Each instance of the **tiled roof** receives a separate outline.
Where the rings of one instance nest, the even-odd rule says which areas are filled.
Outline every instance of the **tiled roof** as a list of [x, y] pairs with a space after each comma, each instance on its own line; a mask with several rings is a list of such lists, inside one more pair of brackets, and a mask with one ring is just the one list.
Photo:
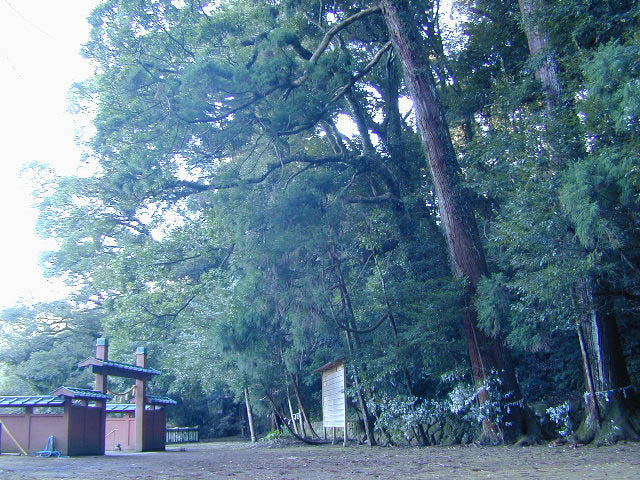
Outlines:
[[150, 376], [162, 374], [157, 369], [141, 367], [136, 365], [128, 364], [107, 360], [97, 359], [93, 357], [89, 357], [78, 365], [80, 367], [87, 367], [91, 366], [94, 373], [130, 378], [141, 379], [148, 379]]
[[[146, 395], [146, 404], [149, 405], [167, 406], [168, 405], [175, 405], [178, 403], [176, 401], [168, 397], [150, 395]], [[105, 409], [109, 412], [116, 412], [135, 411], [135, 404], [131, 403], [132, 404], [107, 404]]]
[[106, 407], [106, 411], [109, 412], [118, 412], [135, 411], [135, 404], [107, 404]]
[[0, 407], [16, 407], [39, 406], [63, 406], [65, 401], [63, 397], [51, 395], [42, 395], [40, 396], [0, 396]]
[[101, 360], [102, 364], [106, 367], [119, 368], [136, 372], [141, 372], [150, 374], [155, 375], [160, 375], [161, 373], [160, 371], [149, 367], [146, 368], [130, 364], [121, 363], [108, 360]]
[[177, 403], [176, 401], [168, 397], [157, 396], [147, 395], [147, 404], [152, 405], [176, 405]]
[[61, 386], [49, 395], [17, 396], [0, 396], [0, 407], [17, 407], [40, 406], [63, 406], [65, 403], [65, 397], [74, 399], [93, 400], [107, 400], [111, 398], [110, 396], [94, 390], [79, 388]]
[[112, 397], [101, 392], [94, 390], [72, 387], [62, 386], [51, 393], [53, 394], [76, 399], [95, 400], [107, 400]]

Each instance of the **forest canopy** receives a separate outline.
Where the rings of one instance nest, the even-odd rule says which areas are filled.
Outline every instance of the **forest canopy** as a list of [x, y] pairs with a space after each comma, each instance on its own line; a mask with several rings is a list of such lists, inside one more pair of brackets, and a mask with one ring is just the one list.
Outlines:
[[[638, 438], [640, 431], [637, 390], [640, 379], [640, 5], [632, 0], [454, 0], [451, 6], [438, 1], [182, 0], [105, 0], [90, 15], [91, 35], [83, 50], [95, 73], [71, 91], [74, 111], [91, 116], [94, 132], [86, 144], [84, 175], [59, 177], [41, 169], [38, 232], [60, 246], [42, 258], [49, 275], [62, 277], [74, 288], [68, 299], [53, 304], [19, 305], [2, 313], [2, 327], [9, 337], [0, 343], [3, 393], [47, 393], [62, 383], [91, 381], [76, 370], [42, 369], [39, 365], [61, 365], [60, 356], [83, 358], [98, 335], [110, 336], [114, 358], [140, 344], [148, 346], [154, 366], [166, 373], [155, 388], [180, 399], [175, 422], [187, 423], [214, 415], [201, 401], [236, 402], [286, 421], [293, 401], [309, 423], [320, 418], [319, 375], [313, 370], [338, 358], [347, 360], [352, 411], [370, 445], [395, 443], [528, 442], [569, 434], [579, 442], [607, 443]], [[218, 434], [235, 433], [238, 421], [222, 416], [210, 430]]]

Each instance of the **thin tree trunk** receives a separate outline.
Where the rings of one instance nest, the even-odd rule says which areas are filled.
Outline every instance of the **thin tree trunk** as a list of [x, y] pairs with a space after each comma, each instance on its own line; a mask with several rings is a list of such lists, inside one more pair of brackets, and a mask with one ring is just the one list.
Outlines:
[[[311, 445], [317, 445], [322, 444], [325, 442], [311, 440], [301, 436], [296, 433], [287, 422], [282, 422], [292, 435], [293, 436], [304, 443]], [[279, 418], [283, 418], [281, 413], [280, 413], [272, 396], [267, 392], [266, 396], [270, 403], [273, 411], [273, 415]]]
[[249, 425], [249, 429], [251, 438], [251, 442], [254, 443], [257, 441], [256, 436], [252, 409], [249, 396], [248, 388], [245, 387], [244, 392], [247, 417]]
[[[396, 322], [392, 307], [387, 294], [386, 285], [377, 257], [374, 254], [374, 260], [381, 284], [388, 314], [388, 318], [397, 348], [400, 344]], [[405, 360], [403, 358], [401, 362], [407, 388], [408, 395], [415, 398], [412, 379]], [[416, 437], [421, 445], [426, 446], [428, 442], [427, 436], [422, 424], [418, 421], [415, 425], [418, 435]]]
[[[376, 446], [377, 443], [375, 439], [373, 427], [374, 423], [365, 400], [363, 389], [360, 383], [358, 370], [355, 364], [352, 365], [354, 376], [354, 383], [356, 390], [359, 406], [362, 413], [367, 440], [370, 446]], [[332, 262], [336, 275], [338, 286], [344, 306], [348, 313], [349, 323], [349, 328], [353, 330], [357, 330], [357, 326], [350, 298], [340, 266], [339, 260], [333, 244], [330, 250]], [[361, 346], [358, 334], [345, 330], [346, 339], [350, 355], [353, 357], [356, 350], [360, 350]]]
[[[288, 384], [287, 382], [286, 388], [286, 392], [287, 402], [290, 414], [290, 417], [293, 424], [293, 429], [297, 434], [301, 434], [302, 433], [298, 431], [298, 427], [295, 421], [293, 408], [290, 397]], [[304, 436], [303, 432], [301, 436]], [[285, 374], [285, 378], [286, 380], [286, 376]]]
[[294, 392], [303, 420], [308, 426], [313, 437], [320, 439], [319, 435], [315, 431], [311, 422], [309, 418], [305, 407], [300, 394], [298, 384], [298, 374], [292, 375], [292, 383], [294, 390]]
[[[359, 381], [359, 376], [357, 368], [354, 364], [353, 366], [354, 370], [354, 384], [356, 388], [356, 394], [358, 399], [358, 403], [363, 416], [363, 421], [368, 444], [372, 447], [377, 445], [373, 430], [373, 423], [364, 395], [362, 388]], [[346, 338], [350, 354], [353, 356], [354, 350], [352, 335], [349, 331], [345, 331]]]
[[490, 374], [500, 375], [503, 387], [509, 392], [512, 405], [508, 416], [500, 426], [488, 418], [483, 421], [483, 432], [486, 439], [491, 442], [512, 441], [524, 430], [524, 414], [521, 404], [522, 398], [512, 363], [502, 342], [486, 337], [476, 326], [476, 312], [471, 300], [480, 280], [488, 271], [471, 204], [461, 185], [461, 172], [456, 158], [443, 108], [439, 99], [429, 60], [416, 26], [413, 21], [411, 4], [406, 0], [379, 0], [380, 5], [395, 49], [402, 63], [405, 79], [414, 103], [417, 127], [428, 162], [438, 199], [440, 218], [444, 229], [454, 275], [468, 279], [468, 287], [463, 298], [464, 306], [463, 323], [474, 379], [480, 390], [478, 398], [482, 405], [489, 401], [489, 392], [484, 387]]

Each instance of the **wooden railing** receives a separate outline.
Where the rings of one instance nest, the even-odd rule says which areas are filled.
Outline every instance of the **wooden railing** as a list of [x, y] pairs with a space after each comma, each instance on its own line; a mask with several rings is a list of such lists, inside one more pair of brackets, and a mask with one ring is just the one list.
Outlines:
[[165, 438], [166, 444], [187, 443], [195, 442], [199, 442], [199, 427], [179, 427], [175, 428], [166, 428]]

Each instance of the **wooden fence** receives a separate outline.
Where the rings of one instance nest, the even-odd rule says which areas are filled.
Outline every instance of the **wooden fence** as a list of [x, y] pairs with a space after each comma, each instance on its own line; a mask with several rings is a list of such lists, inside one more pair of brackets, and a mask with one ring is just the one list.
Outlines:
[[199, 427], [179, 427], [175, 428], [166, 428], [166, 435], [165, 439], [167, 444], [169, 444], [199, 442]]

